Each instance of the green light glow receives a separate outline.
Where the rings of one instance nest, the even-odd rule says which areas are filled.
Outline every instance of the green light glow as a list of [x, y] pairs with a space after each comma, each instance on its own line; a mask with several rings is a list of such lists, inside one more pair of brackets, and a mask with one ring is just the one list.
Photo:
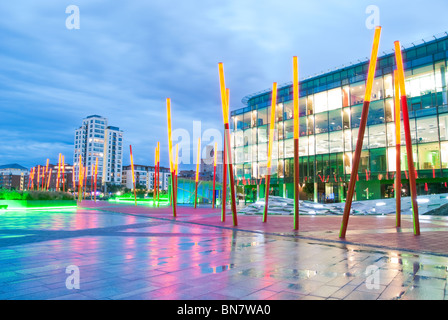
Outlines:
[[8, 211], [19, 211], [38, 210], [52, 211], [71, 210], [76, 210], [77, 208], [77, 206], [59, 206], [41, 207], [37, 206], [35, 207], [10, 207], [6, 209], [2, 208], [3, 209], [0, 209], [1, 212]]
[[[140, 205], [144, 205], [153, 206], [158, 204], [156, 203], [159, 203], [160, 206], [169, 206], [169, 200], [167, 199], [161, 199], [159, 202], [155, 201], [151, 199], [137, 199], [137, 204]], [[134, 199], [128, 198], [117, 198], [113, 199], [109, 199], [108, 202], [123, 203], [133, 203], [135, 202]]]

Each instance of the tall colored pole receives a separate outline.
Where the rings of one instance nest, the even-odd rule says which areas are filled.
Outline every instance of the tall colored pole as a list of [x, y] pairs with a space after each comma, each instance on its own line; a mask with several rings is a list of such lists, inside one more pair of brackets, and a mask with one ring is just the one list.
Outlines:
[[265, 189], [265, 206], [264, 211], [263, 222], [267, 222], [268, 207], [270, 182], [272, 162], [272, 148], [274, 140], [275, 124], [276, 107], [277, 95], [277, 84], [278, 83], [274, 82], [272, 91], [271, 100], [271, 109], [270, 128], [269, 132], [268, 151], [267, 169]]
[[32, 174], [31, 185], [30, 189], [31, 188], [32, 191], [34, 188], [34, 182], [36, 174], [36, 167], [33, 167]]
[[417, 197], [416, 182], [416, 174], [414, 166], [412, 146], [412, 140], [410, 132], [409, 114], [408, 109], [406, 93], [405, 82], [405, 78], [402, 55], [401, 50], [401, 46], [399, 41], [394, 41], [395, 49], [395, 53], [398, 77], [400, 84], [401, 101], [405, 136], [407, 157], [409, 175], [409, 179], [411, 194], [411, 200], [413, 215], [413, 219], [414, 235], [420, 235], [420, 229], [418, 211]]
[[178, 155], [179, 151], [178, 148], [178, 144], [176, 144], [175, 153], [175, 163], [174, 167], [175, 177], [175, 187], [176, 191], [175, 194], [176, 198], [175, 200], [177, 204], [178, 188]]
[[[83, 189], [87, 190], [87, 166], [86, 166], [84, 167], [83, 168]], [[83, 200], [85, 200], [85, 192], [83, 191], [82, 197], [83, 195]]]
[[[157, 205], [159, 208], [160, 192], [160, 142], [157, 142]], [[176, 194], [177, 196], [177, 191]]]
[[46, 184], [46, 180], [45, 178], [47, 177], [48, 173], [49, 160], [47, 157], [47, 160], [45, 170], [43, 175], [42, 184], [42, 190], [45, 190], [46, 189], [45, 184]]
[[[225, 222], [226, 207], [227, 199], [227, 171], [226, 150], [226, 134], [225, 134], [224, 135], [223, 144], [223, 179], [222, 184], [221, 205], [221, 222]], [[230, 99], [230, 92], [228, 88], [226, 90], [226, 96], [228, 102]], [[224, 127], [224, 133], [225, 133], [226, 128], [225, 130], [225, 124]]]
[[298, 65], [298, 60], [297, 56], [293, 56], [293, 103], [294, 139], [294, 231], [299, 229], [299, 166], [299, 100], [299, 88]]
[[134, 167], [133, 158], [132, 147], [130, 144], [130, 157], [131, 167], [132, 179], [133, 183], [134, 195], [135, 204], [137, 207], [136, 192], [136, 187], [135, 178]]
[[37, 184], [37, 190], [41, 189], [40, 188], [40, 165], [38, 165], [37, 174], [37, 181], [36, 186]]
[[62, 184], [63, 192], [65, 192], [65, 159], [63, 155], [62, 156], [62, 162], [61, 166], [62, 172]]
[[214, 149], [214, 168], [213, 181], [213, 185], [212, 202], [212, 207], [214, 210], [216, 201], [215, 192], [216, 188], [215, 187], [216, 179], [216, 175], [217, 157], [217, 142], [215, 142]]
[[197, 195], [198, 191], [199, 173], [200, 161], [200, 156], [201, 142], [200, 138], [198, 138], [197, 153], [196, 173], [195, 180], [195, 193], [194, 204], [194, 208], [197, 208]]
[[52, 168], [50, 168], [49, 173], [48, 175], [46, 184], [47, 184], [46, 190], [48, 191], [48, 188], [50, 184], [52, 172]]
[[83, 170], [82, 157], [80, 154], [79, 160], [78, 185], [78, 201], [82, 202], [82, 195], [83, 189], [82, 191], [83, 179]]
[[342, 224], [339, 236], [341, 238], [345, 238], [353, 198], [356, 179], [358, 172], [360, 157], [362, 148], [365, 129], [366, 127], [369, 109], [371, 99], [372, 87], [376, 69], [378, 51], [381, 32], [381, 27], [376, 27], [375, 30], [373, 46], [372, 50], [367, 79], [365, 95], [358, 134], [358, 138], [353, 159], [352, 168], [344, 211]]
[[95, 169], [94, 186], [94, 201], [96, 202], [97, 185], [97, 181], [98, 165], [98, 158], [96, 158], [95, 165]]
[[223, 63], [219, 63], [219, 75], [221, 96], [221, 100], [223, 113], [225, 142], [226, 146], [226, 154], [223, 156], [226, 158], [228, 169], [228, 174], [230, 179], [231, 200], [231, 204], [233, 219], [233, 225], [236, 226], [238, 225], [237, 219], [236, 202], [235, 182], [233, 168], [231, 152], [230, 134], [229, 119], [229, 102], [227, 96], [226, 88], [225, 84], [224, 71]]
[[399, 77], [399, 73], [394, 69], [394, 88], [395, 120], [396, 146], [396, 164], [395, 187], [396, 209], [396, 227], [401, 227], [401, 122], [400, 91]]
[[155, 207], [156, 201], [156, 190], [157, 172], [157, 147], [155, 147], [154, 158], [154, 167], [153, 184], [153, 204]]
[[56, 190], [59, 191], [59, 187], [60, 173], [61, 157], [61, 153], [59, 153], [58, 167], [57, 176], [56, 186]]
[[173, 216], [175, 217], [177, 216], [176, 209], [177, 205], [175, 200], [173, 199], [176, 199], [175, 194], [175, 184], [174, 169], [173, 165], [172, 144], [172, 138], [171, 117], [171, 99], [167, 97], [166, 101], [167, 107], [167, 113], [168, 135], [168, 144], [169, 158], [171, 177], [171, 186], [173, 197], [172, 196], [173, 201], [172, 202]]
[[[75, 196], [76, 189], [75, 172], [75, 168], [76, 164], [74, 162], [72, 170], [72, 180], [73, 192], [74, 200], [76, 200], [76, 194]], [[51, 169], [50, 171], [50, 177], [51, 175]]]
[[[47, 192], [48, 191], [50, 182], [51, 181], [50, 179], [51, 175], [51, 170], [49, 171], [48, 169], [49, 163], [49, 159], [47, 159], [47, 165], [46, 170], [47, 180], [45, 186], [46, 184], [45, 188]], [[50, 174], [48, 173], [49, 172], [50, 172]]]
[[94, 194], [93, 196], [94, 191], [93, 193], [94, 185], [94, 176], [95, 178], [94, 168], [95, 168], [93, 163], [92, 162], [91, 169], [91, 178], [90, 182], [91, 181], [90, 186], [91, 200], [93, 200]]

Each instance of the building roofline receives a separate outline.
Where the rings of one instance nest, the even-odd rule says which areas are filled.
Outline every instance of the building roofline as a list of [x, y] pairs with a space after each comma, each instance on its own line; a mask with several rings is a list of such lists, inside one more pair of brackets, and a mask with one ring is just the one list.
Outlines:
[[[324, 75], [327, 75], [341, 71], [347, 68], [351, 68], [366, 64], [370, 60], [367, 56], [366, 58], [360, 59], [356, 63], [350, 62], [333, 68], [326, 71], [322, 71], [311, 76], [307, 76], [303, 77], [299, 80], [299, 83], [310, 80], [314, 80]], [[445, 31], [444, 33], [440, 33], [432, 36], [432, 37], [415, 41], [409, 44], [401, 44], [402, 50], [407, 50], [420, 47], [435, 42], [444, 38], [448, 38], [448, 32]], [[241, 101], [246, 107], [250, 99], [267, 93], [272, 91], [272, 88], [268, 88], [258, 92], [244, 96]], [[383, 55], [378, 57], [377, 60], [384, 58], [394, 55], [394, 48], [389, 50], [383, 51]], [[278, 85], [278, 91], [284, 88], [292, 85], [292, 80]], [[236, 111], [242, 107], [238, 107], [236, 108], [231, 108]]]

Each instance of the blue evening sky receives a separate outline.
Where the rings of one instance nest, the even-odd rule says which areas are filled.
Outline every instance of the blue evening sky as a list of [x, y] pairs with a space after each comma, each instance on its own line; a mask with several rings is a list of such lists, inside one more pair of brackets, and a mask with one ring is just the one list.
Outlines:
[[[172, 97], [173, 129], [181, 128], [191, 132], [195, 121], [200, 121], [202, 130], [222, 127], [217, 62], [224, 62], [227, 86], [231, 89], [231, 109], [242, 107], [241, 99], [245, 96], [271, 87], [272, 82], [284, 83], [292, 80], [292, 56], [299, 56], [300, 77], [310, 76], [358, 59], [365, 60], [370, 54], [373, 30], [366, 28], [366, 7], [376, 5], [380, 11], [380, 23], [383, 28], [380, 51], [392, 51], [394, 39], [406, 44], [448, 31], [446, 16], [448, 5], [446, 0], [411, 1], [355, 0], [328, 1], [270, 0], [129, 0], [125, 1], [75, 0], [62, 1], [46, 0], [17, 0], [0, 2], [0, 164], [17, 163], [27, 167], [44, 163], [48, 157], [54, 164], [60, 151], [72, 164], [74, 131], [88, 115], [97, 114], [107, 117], [110, 125], [117, 126], [124, 131], [124, 165], [129, 163], [129, 144], [132, 144], [136, 163], [153, 165], [155, 143], [161, 140], [163, 166], [168, 164], [165, 98]], [[70, 5], [77, 5], [80, 11], [80, 29], [67, 30], [65, 9]]]

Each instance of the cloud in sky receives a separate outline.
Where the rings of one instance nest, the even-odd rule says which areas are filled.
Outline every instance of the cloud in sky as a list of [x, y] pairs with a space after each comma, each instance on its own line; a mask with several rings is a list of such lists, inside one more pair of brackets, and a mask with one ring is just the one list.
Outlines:
[[[418, 1], [366, 1], [228, 0], [224, 1], [204, 0], [176, 0], [150, 1], [130, 0], [125, 2], [99, 1], [78, 1], [74, 2], [18, 0], [0, 3], [0, 131], [2, 135], [0, 163], [18, 162], [27, 167], [44, 162], [48, 156], [55, 162], [59, 152], [63, 152], [70, 162], [73, 154], [74, 131], [88, 115], [97, 114], [107, 117], [110, 125], [119, 126], [124, 132], [125, 145], [124, 164], [128, 163], [128, 145], [132, 143], [136, 162], [143, 164], [152, 164], [156, 141], [162, 141], [162, 163], [167, 164], [165, 97], [172, 97], [173, 128], [183, 128], [191, 132], [194, 121], [201, 121], [202, 129], [222, 127], [217, 64], [224, 61], [227, 84], [231, 91], [231, 107], [242, 107], [241, 100], [244, 96], [271, 87], [273, 80], [282, 83], [291, 81], [291, 56], [299, 55], [301, 76], [307, 76], [369, 56], [373, 32], [365, 27], [366, 7], [371, 4], [378, 5], [383, 29], [381, 50], [391, 50], [396, 39], [408, 43], [447, 30], [444, 14], [447, 5], [445, 0], [433, 0], [423, 4]], [[80, 10], [80, 30], [68, 30], [65, 26], [66, 6], [76, 4]]]

